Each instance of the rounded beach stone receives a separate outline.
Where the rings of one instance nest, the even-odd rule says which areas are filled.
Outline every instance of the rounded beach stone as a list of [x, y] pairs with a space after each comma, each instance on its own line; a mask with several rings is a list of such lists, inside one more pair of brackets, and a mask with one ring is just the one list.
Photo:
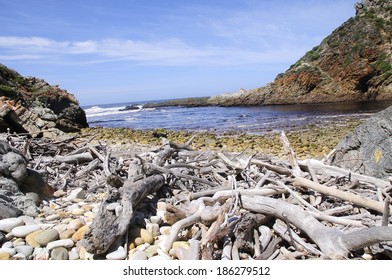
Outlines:
[[41, 229], [41, 226], [39, 225], [26, 225], [22, 226], [18, 226], [12, 229], [11, 233], [16, 237], [25, 237], [31, 233], [32, 233], [36, 231]]
[[6, 252], [0, 252], [0, 260], [9, 260], [10, 258], [10, 253]]
[[126, 258], [127, 253], [125, 249], [121, 246], [119, 246], [117, 250], [110, 253], [106, 255], [106, 259], [111, 260], [122, 260]]
[[134, 242], [135, 245], [138, 246], [144, 243], [144, 241], [141, 237], [137, 237]]
[[148, 258], [147, 254], [143, 251], [138, 250], [136, 251], [131, 255], [129, 257], [130, 260], [147, 260]]
[[145, 229], [141, 229], [140, 236], [144, 241], [145, 243], [149, 243], [149, 244], [153, 243], [154, 239], [152, 234], [147, 230]]
[[89, 227], [88, 225], [85, 225], [80, 228], [72, 235], [71, 239], [76, 242], [77, 241], [81, 240], [81, 238], [82, 240]]
[[59, 234], [57, 230], [53, 229], [48, 229], [39, 233], [34, 237], [35, 241], [39, 243], [41, 246], [45, 246], [50, 242], [58, 239], [59, 238]]
[[64, 240], [59, 240], [53, 241], [47, 244], [46, 248], [49, 250], [51, 250], [55, 248], [60, 247], [70, 248], [74, 246], [74, 241], [71, 239], [62, 239]]
[[83, 226], [84, 226], [83, 222], [79, 219], [76, 219], [72, 220], [68, 223], [67, 228], [68, 229], [74, 229], [75, 231], [82, 227]]
[[24, 238], [18, 238], [13, 241], [13, 245], [14, 247], [19, 246], [27, 244], [26, 243]]
[[70, 194], [67, 198], [70, 200], [77, 199], [83, 199], [85, 196], [85, 190], [84, 192], [83, 188], [77, 188], [73, 190], [72, 190]]
[[0, 248], [0, 253], [5, 252], [7, 252], [12, 256], [16, 254], [16, 252], [15, 248]]
[[25, 239], [28, 245], [32, 246], [34, 248], [38, 247], [41, 245], [35, 240], [35, 236], [40, 233], [44, 231], [43, 230], [40, 230], [36, 231], [26, 236]]
[[146, 226], [146, 230], [150, 232], [151, 233], [153, 238], [157, 236], [159, 232], [159, 225], [157, 224], [151, 223], [147, 223]]
[[80, 216], [84, 214], [85, 212], [85, 210], [81, 208], [79, 208], [72, 210], [72, 211], [71, 213], [76, 216]]
[[144, 252], [147, 254], [148, 258], [150, 258], [158, 254], [158, 249], [160, 249], [158, 245], [151, 245], [153, 246], [148, 246], [150, 247], [146, 248]]
[[30, 257], [28, 256], [32, 255], [33, 251], [34, 250], [32, 246], [26, 245], [22, 245], [20, 246], [16, 246], [15, 248], [16, 252], [25, 256], [26, 257]]
[[58, 214], [53, 214], [48, 216], [44, 219], [47, 221], [51, 221], [56, 220], [60, 218], [60, 215]]
[[13, 242], [9, 241], [5, 242], [1, 247], [2, 248], [13, 248]]
[[59, 238], [62, 239], [67, 239], [71, 238], [76, 231], [73, 229], [68, 229], [60, 233]]
[[4, 232], [9, 233], [11, 232], [13, 228], [24, 225], [24, 223], [22, 219], [18, 218], [8, 218], [6, 219], [0, 220], [0, 231]]
[[48, 260], [49, 258], [49, 249], [45, 248], [37, 247], [39, 248], [35, 248], [33, 254], [33, 259], [36, 260]]
[[120, 204], [116, 202], [112, 203], [111, 203], [106, 206], [106, 209], [109, 211], [114, 211], [118, 205], [119, 207], [120, 205]]
[[79, 259], [79, 255], [78, 250], [76, 247], [73, 247], [69, 253], [69, 260], [77, 260]]
[[68, 260], [69, 258], [69, 254], [67, 249], [63, 247], [58, 247], [54, 249], [53, 249], [50, 256], [51, 256], [51, 259], [56, 260]]

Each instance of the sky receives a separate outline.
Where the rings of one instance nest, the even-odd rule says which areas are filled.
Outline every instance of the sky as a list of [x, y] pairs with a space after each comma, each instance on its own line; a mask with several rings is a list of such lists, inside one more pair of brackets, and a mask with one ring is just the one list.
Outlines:
[[285, 71], [309, 50], [318, 44], [335, 29], [355, 14], [354, 5], [357, 0], [199, 0], [195, 1], [177, 0], [21, 0], [0, 0], [0, 62], [25, 76], [32, 76], [44, 79], [50, 84], [57, 85], [71, 93], [84, 105], [104, 104], [207, 96], [260, 87], [274, 80], [277, 74]]

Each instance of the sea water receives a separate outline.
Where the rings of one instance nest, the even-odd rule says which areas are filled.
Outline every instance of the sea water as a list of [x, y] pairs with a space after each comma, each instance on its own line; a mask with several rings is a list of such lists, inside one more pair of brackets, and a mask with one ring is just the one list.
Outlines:
[[[169, 107], [147, 108], [142, 107], [146, 102], [130, 102], [126, 103], [84, 106], [88, 122], [91, 127], [123, 127], [135, 129], [153, 129], [162, 128], [169, 130], [208, 131], [219, 133], [236, 131], [252, 134], [261, 134], [273, 131], [290, 130], [300, 129], [308, 125], [322, 126], [332, 122], [338, 124], [346, 120], [355, 119], [365, 119], [378, 112], [392, 105], [392, 101], [375, 101], [373, 102], [363, 102], [328, 104], [274, 105], [251, 107]], [[132, 110], [123, 110], [130, 105], [137, 106]]]

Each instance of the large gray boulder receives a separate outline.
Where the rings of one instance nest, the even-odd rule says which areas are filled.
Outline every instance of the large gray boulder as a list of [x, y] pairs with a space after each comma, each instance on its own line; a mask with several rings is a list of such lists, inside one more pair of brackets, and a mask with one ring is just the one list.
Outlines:
[[332, 159], [332, 164], [348, 169], [352, 171], [379, 178], [386, 179], [390, 176], [392, 176], [392, 106], [376, 114], [359, 126], [351, 133], [346, 136], [336, 147], [336, 153]]

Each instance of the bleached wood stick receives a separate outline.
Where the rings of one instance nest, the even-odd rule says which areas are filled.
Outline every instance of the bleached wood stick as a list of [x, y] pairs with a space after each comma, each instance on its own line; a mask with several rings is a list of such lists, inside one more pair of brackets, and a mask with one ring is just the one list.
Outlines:
[[88, 161], [92, 161], [93, 159], [92, 155], [88, 152], [78, 154], [65, 156], [58, 155], [54, 157], [54, 160], [64, 163], [79, 163]]
[[[305, 178], [299, 177], [294, 178], [294, 185], [297, 186], [309, 188], [319, 192], [323, 194], [332, 196], [352, 203], [357, 205], [377, 211], [381, 213], [385, 212], [384, 211], [384, 203], [369, 199], [347, 192], [336, 189], [319, 184]], [[392, 212], [392, 207], [390, 207], [390, 213]]]
[[[348, 175], [351, 171], [351, 178], [356, 179], [360, 181], [369, 183], [375, 185], [376, 187], [380, 187], [384, 189], [385, 187], [390, 185], [390, 183], [386, 181], [369, 176], [364, 175], [342, 168], [325, 164], [322, 162], [318, 160], [312, 159], [307, 160], [309, 161], [312, 166], [315, 170], [315, 171], [320, 173], [321, 174], [326, 174], [335, 177]], [[307, 166], [307, 161], [299, 161], [299, 164], [302, 165]]]

